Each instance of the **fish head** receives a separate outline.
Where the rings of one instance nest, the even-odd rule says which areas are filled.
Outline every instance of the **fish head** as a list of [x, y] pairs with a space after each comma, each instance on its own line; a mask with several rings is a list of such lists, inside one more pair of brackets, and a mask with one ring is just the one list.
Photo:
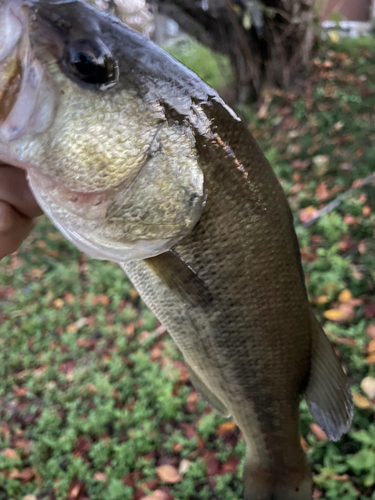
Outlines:
[[[92, 257], [122, 262], [152, 257], [170, 248], [193, 229], [200, 217], [205, 203], [204, 177], [199, 162], [192, 121], [199, 127], [206, 127], [199, 102], [207, 100], [210, 89], [139, 33], [127, 27], [114, 17], [99, 11], [79, 0], [0, 0], [0, 161], [26, 169], [30, 185], [41, 207], [66, 237]], [[196, 78], [200, 86], [189, 92], [192, 78]]]

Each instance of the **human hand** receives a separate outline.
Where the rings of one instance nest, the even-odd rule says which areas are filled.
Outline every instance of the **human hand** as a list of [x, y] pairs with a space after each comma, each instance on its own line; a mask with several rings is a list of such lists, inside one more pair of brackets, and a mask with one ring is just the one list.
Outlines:
[[6, 165], [0, 164], [0, 259], [8, 255], [17, 250], [23, 241], [29, 234], [34, 224], [34, 219], [42, 214], [42, 212], [35, 200], [30, 190], [23, 170]]

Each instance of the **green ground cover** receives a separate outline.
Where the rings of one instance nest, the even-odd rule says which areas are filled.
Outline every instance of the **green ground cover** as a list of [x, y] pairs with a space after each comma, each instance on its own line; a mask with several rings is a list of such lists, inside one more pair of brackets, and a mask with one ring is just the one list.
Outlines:
[[[180, 356], [166, 333], [143, 304], [120, 269], [111, 263], [91, 261], [70, 246], [44, 218], [18, 254], [0, 262], [0, 500], [141, 500], [236, 500], [241, 498], [241, 480], [244, 445], [233, 422], [224, 420], [201, 400], [192, 389]], [[375, 186], [370, 184], [362, 186], [361, 180], [375, 171], [375, 62], [373, 41], [367, 40], [326, 47], [296, 91], [266, 93], [260, 108], [239, 110], [274, 166], [282, 182], [294, 212], [310, 297], [316, 312], [346, 366], [355, 396], [356, 409], [353, 428], [339, 443], [329, 443], [302, 403], [301, 428], [304, 448], [313, 465], [315, 484], [314, 499], [375, 499]], [[302, 226], [321, 208], [351, 188], [341, 204], [308, 228]], [[203, 76], [221, 87], [219, 71], [219, 66], [205, 65]], [[199, 72], [203, 59], [197, 55]]]

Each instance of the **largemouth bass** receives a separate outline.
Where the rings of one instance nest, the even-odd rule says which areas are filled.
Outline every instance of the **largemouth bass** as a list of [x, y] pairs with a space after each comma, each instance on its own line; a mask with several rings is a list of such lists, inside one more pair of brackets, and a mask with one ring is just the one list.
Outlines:
[[247, 448], [244, 475], [244, 496], [246, 500], [310, 500], [312, 485], [310, 470], [301, 448], [298, 426], [300, 397], [304, 396], [316, 421], [333, 441], [349, 429], [352, 417], [352, 399], [342, 368], [309, 305], [291, 213], [285, 195], [271, 168], [246, 126], [209, 86], [158, 47], [111, 16], [98, 11], [79, 0], [0, 0], [0, 161], [26, 169], [30, 185], [40, 205], [66, 237], [92, 257], [119, 262], [146, 303], [167, 328], [183, 354], [193, 382], [199, 392], [223, 415], [232, 415], [243, 433]]

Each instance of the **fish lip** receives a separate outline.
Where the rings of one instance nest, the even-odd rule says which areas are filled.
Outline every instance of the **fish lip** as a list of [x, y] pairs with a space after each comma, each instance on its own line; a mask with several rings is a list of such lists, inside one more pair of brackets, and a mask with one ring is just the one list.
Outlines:
[[29, 36], [29, 8], [22, 2], [12, 0], [12, 4], [5, 5], [2, 15], [8, 16], [4, 23], [13, 23], [15, 19], [17, 28], [15, 36], [10, 35], [10, 42], [5, 44], [6, 49], [2, 55], [2, 61], [8, 62], [10, 55], [14, 53], [14, 57], [20, 65], [19, 73], [21, 80], [20, 87], [15, 90], [12, 95], [6, 92], [7, 86], [14, 76], [13, 73], [9, 79], [5, 78], [4, 86], [5, 90], [5, 99], [10, 98], [14, 100], [6, 116], [1, 117], [0, 124], [0, 143], [8, 143], [19, 138], [31, 128], [33, 135], [45, 131], [51, 123], [54, 116], [55, 104], [55, 93], [44, 67], [37, 59], [33, 53]]

